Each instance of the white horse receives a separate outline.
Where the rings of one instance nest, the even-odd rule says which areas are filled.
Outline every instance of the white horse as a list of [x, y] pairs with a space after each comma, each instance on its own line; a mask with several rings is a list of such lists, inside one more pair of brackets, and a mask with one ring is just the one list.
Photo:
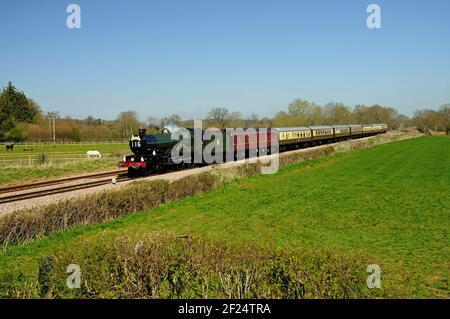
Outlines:
[[89, 159], [90, 158], [92, 157], [101, 158], [101, 153], [99, 151], [95, 150], [90, 150], [86, 152], [86, 153]]

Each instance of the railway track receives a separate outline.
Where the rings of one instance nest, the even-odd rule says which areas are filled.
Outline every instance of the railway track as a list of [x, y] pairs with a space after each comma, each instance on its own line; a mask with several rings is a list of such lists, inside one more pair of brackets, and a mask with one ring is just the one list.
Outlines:
[[78, 180], [86, 179], [90, 179], [114, 176], [117, 175], [122, 176], [120, 175], [126, 174], [127, 170], [119, 170], [121, 171], [106, 172], [86, 175], [76, 176], [47, 181], [31, 183], [29, 184], [20, 185], [8, 187], [0, 188], [0, 194], [3, 194], [15, 192], [39, 188], [50, 186], [62, 184]]
[[[21, 193], [3, 196], [0, 196], [0, 204], [4, 204], [22, 200], [35, 198], [74, 191], [103, 185], [111, 184], [111, 179], [104, 179], [85, 182], [52, 188], [40, 189], [45, 187], [59, 185], [79, 180], [90, 179], [97, 179], [107, 177], [117, 176], [116, 182], [122, 182], [130, 179], [124, 171], [118, 171], [114, 172], [110, 172], [87, 175], [67, 178], [50, 181], [21, 185], [0, 189], [0, 195], [24, 191], [27, 191]], [[27, 192], [30, 190], [36, 189], [37, 187], [38, 190]]]

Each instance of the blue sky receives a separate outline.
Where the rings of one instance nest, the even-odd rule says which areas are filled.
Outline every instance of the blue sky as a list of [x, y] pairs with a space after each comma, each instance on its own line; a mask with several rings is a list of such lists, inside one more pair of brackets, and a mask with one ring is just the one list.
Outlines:
[[[0, 0], [0, 83], [3, 87], [9, 80], [39, 103], [44, 110], [59, 110], [62, 115], [85, 118], [88, 114], [105, 118], [113, 118], [122, 110], [136, 110], [142, 119], [150, 115], [160, 117], [175, 113], [185, 118], [202, 117], [213, 107], [223, 106], [246, 115], [257, 113], [261, 116], [273, 116], [277, 111], [284, 110], [294, 98], [303, 98], [322, 104], [331, 101], [342, 102], [348, 105], [376, 103], [393, 107], [410, 116], [417, 108], [436, 108], [450, 100], [450, 0], [375, 0], [371, 1], [353, 0], [338, 1], [332, 0], [202, 0], [120, 1], [80, 0], [64, 1], [50, 0], [30, 1], [20, 0], [10, 1]], [[369, 30], [366, 25], [366, 8], [372, 2], [381, 6], [382, 30]], [[67, 29], [66, 24], [66, 6], [76, 2], [81, 8], [81, 29]]]

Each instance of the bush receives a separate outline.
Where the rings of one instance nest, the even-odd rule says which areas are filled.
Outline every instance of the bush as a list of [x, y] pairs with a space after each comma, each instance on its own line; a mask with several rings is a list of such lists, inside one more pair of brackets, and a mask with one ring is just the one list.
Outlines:
[[19, 211], [4, 215], [0, 219], [0, 243], [4, 246], [14, 243], [31, 240], [37, 238], [66, 229], [71, 226], [80, 225], [95, 224], [111, 220], [117, 217], [153, 208], [165, 203], [202, 193], [214, 188], [218, 185], [216, 176], [206, 173], [205, 174], [193, 175], [182, 178], [172, 183], [164, 180], [142, 181], [127, 185], [118, 190], [110, 191], [104, 191], [99, 194], [92, 194], [76, 200], [64, 200], [47, 206]]
[[[37, 279], [28, 279], [27, 284], [22, 283], [17, 287], [12, 283], [15, 277], [11, 274], [6, 278], [1, 278], [3, 283], [10, 283], [5, 290], [1, 290], [4, 297], [26, 293], [20, 291], [22, 286], [35, 288], [39, 283], [40, 291], [34, 290], [31, 297], [58, 298], [347, 298], [366, 297], [367, 291], [365, 287], [366, 276], [364, 266], [368, 263], [354, 256], [343, 255], [334, 251], [299, 248], [284, 249], [247, 243], [243, 245], [229, 244], [216, 240], [202, 240], [187, 236], [179, 237], [163, 233], [155, 233], [137, 237], [118, 237], [106, 240], [98, 237], [94, 242], [88, 240], [56, 257], [42, 258]], [[69, 264], [78, 264], [81, 270], [81, 287], [77, 289], [68, 289], [66, 283], [67, 274], [66, 269]]]
[[21, 128], [16, 126], [17, 127], [12, 128], [8, 133], [8, 139], [15, 142], [19, 142], [23, 140], [24, 138], [23, 130]]

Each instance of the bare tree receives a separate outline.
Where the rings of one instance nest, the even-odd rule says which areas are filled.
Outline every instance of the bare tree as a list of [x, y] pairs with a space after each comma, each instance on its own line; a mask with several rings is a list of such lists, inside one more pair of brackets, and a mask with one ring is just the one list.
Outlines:
[[324, 116], [328, 124], [348, 124], [352, 122], [352, 114], [350, 108], [342, 103], [338, 103], [330, 102], [324, 106]]
[[296, 126], [297, 125], [303, 125], [307, 124], [309, 118], [313, 110], [313, 104], [306, 100], [301, 99], [297, 99], [288, 105], [288, 113], [290, 117], [294, 120]]
[[255, 113], [253, 113], [246, 121], [247, 125], [246, 125], [247, 127], [251, 127], [255, 128], [260, 126], [260, 121], [258, 115]]
[[216, 107], [218, 108], [213, 108], [208, 114], [207, 119], [209, 119], [215, 125], [220, 128], [225, 128], [229, 119], [230, 113], [226, 107]]
[[290, 118], [288, 113], [284, 111], [279, 111], [275, 116], [272, 122], [274, 127], [281, 127], [290, 126], [290, 122], [292, 122], [292, 119]]
[[326, 121], [324, 119], [323, 111], [321, 106], [303, 99], [297, 99], [288, 105], [288, 115], [290, 119], [287, 121], [283, 121], [283, 124], [289, 126], [310, 125], [325, 124]]
[[150, 116], [148, 116], [146, 120], [147, 127], [151, 129], [152, 131], [156, 132], [158, 129], [160, 124], [160, 120], [154, 117]]
[[230, 113], [226, 121], [227, 126], [234, 128], [238, 128], [240, 127], [242, 128], [246, 126], [241, 113], [239, 112], [233, 112], [231, 113]]
[[182, 119], [179, 115], [175, 114], [173, 114], [169, 116], [162, 119], [161, 120], [161, 126], [164, 126], [169, 124], [173, 124], [180, 125], [182, 121]]
[[429, 109], [426, 109], [422, 110], [418, 110], [415, 112], [414, 119], [413, 118], [414, 123], [419, 130], [425, 133], [429, 133], [433, 130], [437, 131], [439, 129], [440, 119], [439, 113], [433, 110]]
[[357, 105], [354, 107], [353, 114], [353, 121], [354, 123], [363, 124], [367, 124], [369, 123], [368, 114], [368, 107], [364, 105]]
[[450, 104], [445, 104], [443, 105], [442, 105], [439, 112], [441, 117], [442, 127], [446, 134], [449, 135], [450, 133]]
[[121, 112], [115, 121], [115, 125], [125, 139], [129, 138], [133, 133], [134, 132], [142, 126], [138, 119], [137, 113], [134, 111], [127, 111], [125, 112]]

